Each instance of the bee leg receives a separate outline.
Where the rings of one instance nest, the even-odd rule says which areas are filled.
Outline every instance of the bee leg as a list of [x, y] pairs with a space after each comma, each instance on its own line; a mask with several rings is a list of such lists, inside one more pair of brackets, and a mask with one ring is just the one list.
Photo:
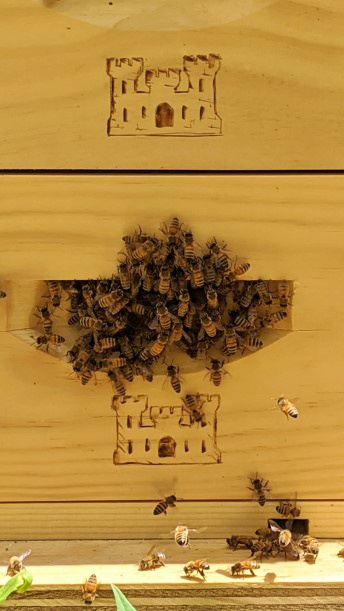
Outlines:
[[251, 569], [249, 569], [252, 575], [255, 576], [255, 574], [253, 570]]

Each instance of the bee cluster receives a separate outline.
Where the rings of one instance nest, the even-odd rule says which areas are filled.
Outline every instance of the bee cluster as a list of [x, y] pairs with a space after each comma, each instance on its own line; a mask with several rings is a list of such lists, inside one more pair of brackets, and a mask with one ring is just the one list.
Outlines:
[[[240, 277], [251, 268], [248, 262], [239, 263], [237, 257], [230, 257], [225, 245], [220, 245], [214, 237], [203, 248], [196, 243], [192, 231], [184, 230], [178, 217], [161, 226], [162, 238], [146, 234], [140, 229], [122, 238], [125, 248], [115, 274], [111, 278], [85, 281], [47, 281], [52, 309], [60, 306], [62, 289], [66, 292], [69, 303], [68, 327], [78, 329], [79, 334], [67, 355], [82, 384], [87, 384], [97, 371], [105, 372], [112, 383], [116, 394], [122, 397], [126, 394], [126, 384], [139, 374], [150, 383], [153, 379], [153, 365], [159, 361], [166, 361], [166, 355], [176, 347], [192, 359], [209, 362], [209, 378], [216, 387], [220, 384], [226, 371], [223, 367], [225, 360], [218, 357], [233, 357], [237, 352], [256, 351], [264, 345], [259, 335], [262, 329], [274, 326], [287, 316], [286, 309], [289, 303], [289, 282], [279, 282], [275, 291], [271, 292], [268, 283], [262, 280], [244, 282]], [[180, 393], [181, 379], [178, 365], [167, 365], [167, 376], [174, 391]], [[62, 343], [65, 338], [53, 334], [45, 318], [44, 335], [39, 339], [40, 344]]]

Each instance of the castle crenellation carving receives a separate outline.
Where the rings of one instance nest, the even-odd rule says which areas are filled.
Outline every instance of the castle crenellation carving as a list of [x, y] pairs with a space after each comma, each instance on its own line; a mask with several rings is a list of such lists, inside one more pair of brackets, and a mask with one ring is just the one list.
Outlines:
[[183, 56], [182, 68], [170, 67], [158, 67], [147, 64], [143, 58], [108, 58], [107, 63], [107, 71], [110, 77], [111, 113], [108, 123], [108, 135], [221, 135], [222, 121], [217, 112], [216, 87], [216, 76], [221, 64], [220, 55], [210, 54], [209, 55]]

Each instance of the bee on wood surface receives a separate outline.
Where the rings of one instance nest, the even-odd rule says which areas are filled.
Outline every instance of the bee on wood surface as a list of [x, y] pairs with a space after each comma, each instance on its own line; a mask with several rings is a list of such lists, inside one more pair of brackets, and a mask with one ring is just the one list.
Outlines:
[[264, 540], [266, 541], [260, 540], [253, 542], [251, 549], [251, 556], [257, 557], [260, 553], [260, 561], [261, 563], [264, 554], [269, 557], [274, 557], [275, 550], [278, 554], [278, 549], [276, 549], [276, 542], [270, 539]]
[[150, 367], [146, 363], [139, 359], [135, 361], [135, 365], [136, 373], [139, 375], [141, 375], [144, 381], [151, 382], [153, 381], [153, 372]]
[[90, 328], [100, 331], [103, 327], [103, 323], [100, 319], [94, 318], [90, 316], [82, 316], [79, 320], [80, 327], [81, 326], [85, 328]]
[[63, 336], [54, 334], [50, 334], [49, 336], [44, 335], [36, 337], [37, 348], [41, 348], [44, 344], [46, 347], [46, 351], [48, 351], [49, 347], [49, 345], [56, 345], [61, 344], [65, 342], [65, 338]]
[[232, 537], [226, 539], [226, 541], [229, 547], [234, 551], [239, 547], [243, 547], [247, 549], [251, 549], [253, 545], [253, 542], [251, 538], [246, 536], [237, 535], [233, 535]]
[[121, 366], [120, 369], [120, 371], [123, 376], [127, 381], [132, 382], [133, 382], [134, 378], [134, 372], [133, 368], [130, 364], [126, 363], [126, 364]]
[[204, 333], [206, 333], [209, 337], [213, 338], [216, 337], [217, 331], [216, 327], [210, 316], [205, 312], [201, 312], [200, 316], [200, 320], [202, 327], [199, 332], [198, 336], [198, 340], [202, 340], [204, 337]]
[[279, 505], [277, 507], [276, 505], [276, 510], [279, 514], [285, 518], [295, 518], [299, 516], [301, 512], [301, 508], [296, 506], [296, 502], [294, 503], [293, 503], [289, 501], [280, 501]]
[[60, 284], [56, 281], [52, 280], [48, 280], [47, 283], [51, 303], [54, 308], [58, 308], [60, 306], [61, 300], [61, 289]]
[[203, 571], [211, 569], [209, 565], [205, 559], [200, 559], [202, 560], [189, 561], [184, 567], [184, 571], [186, 576], [191, 576], [194, 571], [195, 573], [195, 571], [200, 574], [203, 579], [206, 580], [206, 579], [205, 575]]
[[246, 351], [244, 350], [249, 350], [250, 352], [254, 352], [258, 350], [263, 346], [263, 342], [254, 334], [252, 335], [248, 335], [244, 340], [241, 346], [242, 348], [242, 354]]
[[123, 397], [126, 393], [125, 385], [124, 384], [122, 378], [113, 371], [109, 370], [107, 374], [108, 377], [111, 382], [116, 393], [117, 394]]
[[0, 291], [0, 299], [4, 299], [7, 295], [6, 292], [5, 292], [1, 290]]
[[251, 267], [250, 263], [246, 262], [237, 265], [237, 262], [233, 270], [233, 274], [236, 276], [240, 276], [246, 273], [250, 268]]
[[176, 236], [181, 232], [182, 224], [178, 218], [174, 217], [167, 226], [165, 222], [160, 226], [160, 231], [166, 235], [172, 236]]
[[276, 289], [277, 297], [278, 301], [281, 308], [287, 308], [290, 303], [290, 296], [291, 298], [290, 291], [289, 282], [284, 280], [285, 281], [279, 281], [277, 285], [277, 291]]
[[80, 380], [82, 385], [86, 385], [92, 378], [94, 374], [94, 370], [89, 368], [90, 367], [86, 366], [80, 372]]
[[96, 591], [98, 586], [97, 578], [95, 574], [92, 574], [89, 578], [85, 580], [85, 582], [82, 587], [83, 596], [82, 597], [85, 604], [89, 605], [93, 603], [97, 595]]
[[53, 326], [53, 322], [51, 318], [50, 319], [50, 314], [49, 310], [46, 306], [42, 307], [43, 308], [38, 307], [38, 311], [40, 312], [40, 316], [39, 316], [42, 326], [44, 334], [44, 335], [49, 336], [52, 334]]
[[340, 549], [337, 554], [338, 557], [344, 558], [344, 547]]
[[298, 546], [302, 549], [304, 554], [304, 558], [307, 562], [311, 564], [315, 563], [319, 552], [319, 544], [318, 540], [313, 537], [309, 535], [303, 535], [298, 541]]
[[224, 341], [223, 345], [221, 349], [224, 355], [228, 357], [229, 357], [237, 352], [238, 348], [238, 343], [237, 336], [233, 327], [227, 327], [225, 330], [224, 337]]
[[240, 576], [244, 577], [244, 572], [246, 571], [250, 571], [251, 575], [255, 576], [253, 569], [257, 569], [261, 567], [260, 566], [257, 562], [256, 560], [243, 560], [245, 561], [238, 562], [231, 566], [231, 572], [232, 576]]
[[255, 284], [255, 288], [262, 302], [263, 302], [267, 305], [271, 305], [272, 304], [272, 300], [271, 296], [269, 292], [267, 283], [263, 280], [259, 279]]
[[266, 501], [266, 492], [270, 492], [271, 489], [267, 488], [269, 481], [266, 479], [265, 483], [263, 478], [259, 479], [257, 473], [255, 478], [249, 478], [253, 488], [250, 487], [248, 488], [254, 492], [254, 497], [257, 501], [260, 506], [264, 506]]
[[192, 422], [201, 422], [202, 427], [207, 423], [203, 420], [205, 415], [203, 411], [203, 406], [205, 402], [201, 400], [199, 393], [194, 395], [187, 394], [183, 400], [184, 406], [186, 410], [190, 414]]
[[230, 259], [225, 252], [226, 246], [225, 244], [221, 249], [215, 238], [212, 239], [214, 240], [207, 242], [208, 249], [212, 252], [215, 257], [215, 261], [216, 267], [220, 268], [224, 273], [228, 272], [230, 268]]
[[155, 247], [155, 245], [152, 239], [146, 239], [146, 240], [131, 252], [131, 256], [134, 261], [142, 261], [152, 254], [153, 251]]
[[19, 556], [12, 556], [9, 561], [9, 566], [8, 564], [6, 575], [11, 576], [13, 576], [19, 572], [26, 569], [23, 563], [24, 559], [29, 556], [32, 550], [30, 549], [29, 549]]
[[283, 413], [286, 415], [287, 419], [289, 419], [289, 416], [294, 419], [298, 417], [298, 411], [294, 404], [282, 395], [277, 399], [277, 403]]
[[152, 357], [158, 356], [164, 351], [167, 345], [169, 338], [169, 334], [164, 332], [160, 333], [157, 338], [152, 345], [149, 350], [150, 353]]
[[177, 499], [175, 495], [171, 495], [166, 497], [165, 498], [165, 499], [157, 504], [154, 509], [153, 512], [154, 515], [159, 515], [162, 513], [167, 514], [167, 511], [168, 507], [175, 507]]
[[268, 519], [269, 525], [273, 533], [278, 533], [278, 541], [279, 551], [284, 551], [285, 559], [290, 558], [297, 560], [299, 560], [300, 556], [299, 549], [298, 545], [293, 541], [291, 531], [288, 529], [282, 529], [274, 520]]
[[190, 261], [191, 273], [192, 280], [191, 284], [196, 288], [202, 288], [204, 285], [204, 276], [202, 263], [200, 258], [197, 259], [191, 259]]
[[205, 374], [209, 376], [211, 381], [215, 386], [219, 386], [221, 384], [223, 375], [228, 374], [228, 372], [223, 368], [224, 362], [223, 360], [222, 362], [217, 359], [211, 359], [211, 368], [207, 367], [208, 371], [209, 369], [209, 374]]
[[179, 367], [174, 366], [172, 365], [168, 365], [167, 368], [167, 376], [170, 380], [170, 382], [171, 386], [176, 393], [180, 393], [181, 391], [181, 380], [179, 374]]
[[143, 571], [146, 570], [150, 570], [158, 568], [160, 566], [165, 566], [166, 557], [164, 553], [160, 551], [155, 551], [156, 546], [155, 545], [150, 548], [147, 554], [140, 562], [139, 566], [139, 570]]

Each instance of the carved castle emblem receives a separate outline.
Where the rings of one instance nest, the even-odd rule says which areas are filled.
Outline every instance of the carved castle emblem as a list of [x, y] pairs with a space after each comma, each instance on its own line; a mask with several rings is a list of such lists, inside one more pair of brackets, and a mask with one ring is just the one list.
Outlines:
[[114, 405], [116, 416], [116, 448], [113, 455], [113, 464], [198, 464], [217, 463], [221, 462], [221, 454], [217, 446], [217, 414], [220, 404], [220, 395], [216, 394], [211, 395], [201, 394], [202, 410], [204, 417], [201, 422], [195, 422], [183, 404], [171, 406], [150, 406], [146, 395], [126, 396], [124, 402]]
[[216, 89], [216, 78], [220, 65], [220, 55], [210, 54], [209, 55], [183, 56], [183, 68], [162, 68], [146, 67], [143, 58], [107, 58], [107, 72], [110, 77], [111, 110], [107, 132], [109, 136], [122, 135], [171, 135], [190, 136], [221, 135], [222, 121], [217, 112]]

